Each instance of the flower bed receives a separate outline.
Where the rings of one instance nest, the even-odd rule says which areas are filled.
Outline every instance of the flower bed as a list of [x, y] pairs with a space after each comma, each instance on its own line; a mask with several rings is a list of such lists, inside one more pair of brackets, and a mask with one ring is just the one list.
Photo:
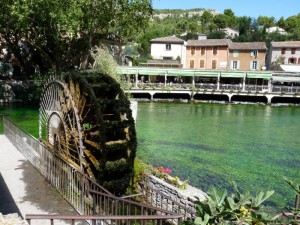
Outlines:
[[157, 177], [163, 180], [168, 183], [173, 185], [178, 188], [182, 190], [184, 190], [186, 189], [188, 184], [188, 180], [182, 181], [177, 176], [173, 177], [169, 175], [172, 173], [172, 170], [168, 168], [165, 168], [161, 166], [152, 169], [152, 174]]

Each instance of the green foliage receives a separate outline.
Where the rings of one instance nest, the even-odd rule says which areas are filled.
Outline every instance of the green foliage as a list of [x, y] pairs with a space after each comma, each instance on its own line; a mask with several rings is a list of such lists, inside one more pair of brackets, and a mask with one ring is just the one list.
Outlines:
[[[262, 41], [268, 41], [272, 39], [272, 34], [268, 37], [265, 33], [265, 28], [275, 25], [277, 23], [274, 17], [259, 16], [257, 19], [247, 16], [237, 17], [231, 9], [225, 9], [223, 14], [216, 14], [212, 11], [203, 9], [198, 9], [198, 14], [193, 15], [189, 14], [193, 9], [189, 10], [155, 10], [155, 15], [148, 28], [134, 39], [139, 44], [138, 51], [141, 54], [146, 55], [150, 53], [150, 40], [155, 38], [175, 35], [185, 40], [193, 39], [197, 39], [197, 33], [206, 33], [209, 39], [220, 39], [224, 38], [224, 34], [218, 31], [222, 28], [229, 27], [239, 30], [240, 36], [233, 39], [233, 41], [245, 42]], [[292, 17], [289, 17], [286, 21], [282, 18], [278, 20], [278, 24], [282, 28], [286, 29], [292, 33], [289, 37], [285, 36], [287, 40], [300, 40], [299, 16]], [[278, 39], [273, 39], [275, 41]]]
[[296, 197], [295, 198], [295, 203], [294, 207], [287, 206], [286, 209], [291, 213], [292, 213], [294, 220], [292, 220], [293, 224], [299, 224], [300, 220], [300, 211], [299, 207], [300, 195], [300, 183], [294, 183], [293, 181], [286, 178], [284, 178], [286, 182], [294, 193]]
[[152, 9], [151, 0], [133, 0], [129, 1], [125, 0], [71, 0], [67, 1], [61, 0], [41, 0], [29, 1], [17, 0], [15, 1], [3, 0], [0, 7], [1, 12], [0, 19], [0, 35], [4, 42], [3, 48], [9, 49], [19, 61], [23, 71], [29, 76], [32, 72], [28, 69], [37, 66], [42, 73], [51, 70], [65, 70], [76, 66], [85, 65], [89, 55], [89, 49], [102, 37], [106, 38], [109, 35], [123, 39], [131, 38], [137, 32], [145, 28], [152, 13]]
[[268, 199], [275, 191], [269, 191], [266, 193], [261, 192], [256, 196], [252, 196], [249, 192], [241, 193], [238, 189], [235, 183], [233, 183], [234, 192], [230, 196], [226, 190], [221, 190], [214, 187], [210, 187], [208, 194], [207, 200], [203, 202], [199, 201], [196, 202], [196, 206], [197, 216], [193, 223], [196, 225], [202, 225], [215, 223], [220, 224], [234, 222], [239, 224], [243, 223], [250, 224], [259, 224], [264, 223], [270, 221], [267, 215], [259, 212], [262, 206], [262, 203]]
[[92, 67], [94, 69], [99, 71], [100, 73], [107, 74], [113, 78], [118, 84], [120, 84], [122, 90], [125, 91], [129, 89], [128, 83], [119, 76], [118, 73], [117, 69], [118, 65], [116, 61], [109, 51], [107, 47], [103, 45], [99, 46], [95, 46], [95, 48], [91, 53], [92, 56], [94, 60]]

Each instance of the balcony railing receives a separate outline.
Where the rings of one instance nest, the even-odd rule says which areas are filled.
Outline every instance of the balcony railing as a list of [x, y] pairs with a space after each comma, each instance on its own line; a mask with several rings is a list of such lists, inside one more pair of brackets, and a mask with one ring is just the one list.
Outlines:
[[240, 84], [219, 84], [219, 85], [215, 83], [197, 83], [193, 85], [189, 83], [166, 83], [168, 84], [160, 83], [140, 83], [136, 85], [133, 83], [131, 83], [130, 86], [132, 90], [142, 89], [144, 90], [148, 89], [161, 90], [169, 89], [167, 90], [172, 91], [190, 89], [208, 90], [231, 91], [235, 90], [244, 91], [248, 92], [249, 91], [269, 93], [288, 93], [292, 94], [296, 93], [300, 93], [300, 86], [289, 86], [277, 85], [273, 85], [270, 87], [267, 85], [245, 85], [244, 87]]

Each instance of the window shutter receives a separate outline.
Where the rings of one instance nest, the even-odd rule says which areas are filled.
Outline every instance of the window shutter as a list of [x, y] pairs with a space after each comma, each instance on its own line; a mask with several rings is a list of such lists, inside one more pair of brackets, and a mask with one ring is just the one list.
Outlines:
[[190, 68], [194, 68], [194, 60], [190, 60]]
[[216, 69], [217, 63], [217, 61], [216, 60], [212, 60], [212, 69]]
[[237, 61], [237, 68], [239, 71], [240, 67], [240, 61]]
[[200, 68], [204, 68], [204, 60], [200, 60]]
[[253, 61], [250, 61], [250, 67], [249, 65], [250, 70], [253, 70], [252, 65], [253, 67]]
[[191, 50], [191, 54], [194, 55], [195, 53], [195, 47], [192, 47]]

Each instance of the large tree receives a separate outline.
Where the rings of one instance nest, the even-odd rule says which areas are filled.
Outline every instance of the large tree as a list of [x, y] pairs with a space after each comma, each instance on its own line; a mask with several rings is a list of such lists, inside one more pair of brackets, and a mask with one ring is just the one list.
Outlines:
[[29, 1], [23, 0], [2, 0], [0, 7], [0, 37], [2, 44], [2, 48], [7, 48], [18, 61], [23, 72], [28, 75], [32, 72], [32, 68], [39, 69], [42, 73], [51, 70], [61, 71], [79, 65], [88, 58], [87, 56], [99, 37], [106, 37], [109, 35], [123, 40], [132, 37], [138, 31], [145, 28], [152, 13], [152, 0], [33, 0]]

